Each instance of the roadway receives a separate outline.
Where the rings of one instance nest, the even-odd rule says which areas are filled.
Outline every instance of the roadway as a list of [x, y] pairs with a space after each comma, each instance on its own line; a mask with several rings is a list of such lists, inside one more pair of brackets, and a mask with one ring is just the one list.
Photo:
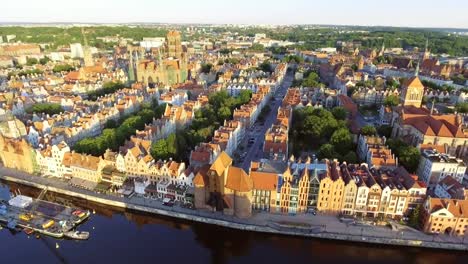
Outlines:
[[[288, 89], [291, 85], [294, 78], [294, 71], [287, 71], [287, 72], [280, 86], [273, 95], [274, 101], [269, 101], [268, 103], [271, 109], [271, 110], [265, 118], [265, 120], [262, 124], [258, 121], [247, 130], [243, 140], [240, 145], [244, 147], [242, 148], [238, 148], [238, 152], [242, 158], [235, 163], [242, 168], [247, 172], [249, 171], [251, 161], [260, 160], [258, 159], [263, 158], [263, 146], [265, 134], [266, 132], [272, 125], [276, 120], [277, 112]], [[250, 138], [254, 138], [255, 142], [249, 146], [248, 142]], [[243, 149], [243, 151], [239, 150]]]

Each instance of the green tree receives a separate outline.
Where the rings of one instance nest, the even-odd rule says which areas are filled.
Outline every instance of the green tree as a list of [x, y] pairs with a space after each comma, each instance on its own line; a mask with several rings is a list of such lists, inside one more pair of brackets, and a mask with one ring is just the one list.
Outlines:
[[117, 126], [117, 122], [115, 120], [111, 119], [110, 119], [108, 120], [107, 120], [105, 124], [105, 128], [116, 128]]
[[365, 125], [367, 126], [362, 127], [360, 133], [363, 134], [361, 135], [372, 136], [377, 134], [377, 131], [375, 127], [370, 125]]
[[304, 129], [303, 133], [316, 139], [318, 139], [324, 136], [325, 125], [320, 118], [321, 117], [315, 116], [307, 116], [304, 122]]
[[401, 165], [406, 168], [407, 172], [414, 173], [418, 167], [420, 158], [420, 153], [418, 149], [412, 146], [411, 146], [399, 139], [388, 139], [386, 143], [399, 159]]
[[302, 82], [302, 85], [306, 87], [320, 87], [321, 85], [320, 81], [319, 83], [319, 78], [318, 74], [314, 72], [310, 72], [307, 76]]
[[350, 151], [345, 155], [343, 157], [343, 161], [345, 161], [349, 164], [355, 164], [359, 162], [357, 161], [359, 161], [357, 156], [355, 152], [354, 151]]
[[414, 228], [418, 228], [420, 225], [421, 209], [421, 205], [417, 205], [411, 212], [409, 216], [409, 225], [413, 227]]
[[31, 66], [37, 64], [38, 64], [38, 60], [35, 58], [27, 58], [26, 63], [26, 65]]
[[[116, 134], [116, 130], [114, 129], [104, 129], [102, 135], [99, 137], [97, 138], [102, 138], [103, 143], [101, 146], [101, 152], [104, 152], [107, 148], [114, 150], [118, 149], [119, 145], [117, 141]], [[101, 153], [98, 154], [101, 155]]]
[[45, 56], [45, 57], [40, 59], [39, 62], [41, 65], [45, 65], [46, 64], [50, 61], [51, 61], [49, 57]]
[[339, 120], [346, 120], [347, 116], [347, 112], [345, 108], [343, 107], [335, 107], [332, 109], [332, 113], [335, 118]]
[[466, 103], [461, 103], [457, 104], [455, 109], [456, 109], [457, 112], [462, 113], [468, 113], [468, 103], [464, 102]]
[[238, 101], [237, 104], [241, 105], [245, 104], [249, 102], [252, 96], [252, 91], [250, 90], [242, 90], [239, 94], [237, 98]]
[[261, 52], [265, 50], [264, 46], [263, 45], [258, 43], [254, 43], [249, 49], [249, 50], [254, 51], [256, 51]]
[[231, 110], [227, 107], [221, 107], [219, 110], [218, 114], [219, 118], [219, 122], [221, 122], [225, 120], [229, 120], [231, 116]]
[[43, 113], [51, 115], [58, 114], [64, 111], [60, 104], [54, 103], [38, 103], [34, 105], [25, 111], [28, 113]]
[[159, 160], [159, 159], [163, 160], [167, 160], [170, 156], [168, 151], [168, 147], [167, 142], [165, 139], [161, 139], [152, 144], [150, 151], [151, 155], [155, 160]]
[[167, 148], [168, 155], [171, 157], [175, 157], [178, 155], [177, 142], [177, 138], [175, 133], [171, 133], [167, 138], [166, 140]]
[[351, 134], [348, 129], [344, 128], [343, 128], [336, 130], [332, 135], [329, 142], [333, 145], [335, 150], [339, 153], [343, 155], [350, 151], [350, 148], [351, 150], [353, 144]]
[[262, 70], [264, 72], [272, 72], [272, 65], [267, 61], [262, 62], [259, 66], [260, 70]]
[[418, 149], [414, 147], [410, 146], [406, 146], [408, 147], [403, 147], [399, 152], [399, 160], [404, 167], [410, 172], [413, 173], [417, 170], [419, 163], [420, 157], [420, 153]]
[[63, 72], [67, 72], [75, 70], [75, 67], [72, 66], [67, 64], [62, 64], [58, 65], [55, 65], [52, 71], [55, 73]]
[[88, 97], [88, 99], [93, 101], [97, 100], [98, 97], [108, 94], [114, 93], [118, 90], [124, 88], [125, 86], [122, 82], [118, 81], [110, 81], [112, 82], [108, 82], [104, 83], [101, 89], [91, 91], [87, 93]]
[[397, 106], [399, 103], [399, 97], [395, 95], [390, 95], [386, 97], [384, 101], [384, 105], [387, 106]]
[[393, 88], [398, 88], [399, 84], [398, 83], [395, 79], [391, 78], [391, 79], [386, 80], [385, 85], [386, 83], [386, 87]]
[[386, 138], [390, 138], [391, 136], [392, 131], [392, 127], [388, 125], [382, 125], [377, 128], [377, 130], [379, 135], [381, 136], [385, 136]]
[[149, 109], [143, 109], [136, 114], [141, 117], [142, 121], [144, 124], [148, 124], [152, 122], [152, 121], [155, 116], [155, 112], [153, 110]]
[[211, 70], [213, 66], [211, 63], [206, 63], [208, 64], [202, 64], [201, 67], [201, 72], [206, 74], [210, 73]]
[[332, 159], [336, 158], [338, 154], [336, 152], [333, 145], [329, 144], [323, 144], [319, 149], [317, 155], [319, 159]]

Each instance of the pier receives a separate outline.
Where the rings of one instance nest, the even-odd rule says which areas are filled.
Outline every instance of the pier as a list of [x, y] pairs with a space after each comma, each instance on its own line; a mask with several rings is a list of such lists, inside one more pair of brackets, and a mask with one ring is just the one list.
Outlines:
[[[62, 238], [63, 237], [90, 216], [90, 212], [88, 211], [76, 209], [58, 204], [49, 202], [39, 199], [34, 199], [30, 197], [21, 195], [17, 195], [9, 200], [0, 200], [0, 222], [12, 229], [16, 228], [29, 230], [38, 233], [58, 238]], [[41, 193], [38, 198], [42, 198], [47, 191], [47, 187], [41, 191]]]

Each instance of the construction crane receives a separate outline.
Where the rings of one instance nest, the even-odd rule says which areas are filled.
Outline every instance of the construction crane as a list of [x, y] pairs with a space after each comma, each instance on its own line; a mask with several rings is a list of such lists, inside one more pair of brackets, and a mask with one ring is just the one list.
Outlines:
[[48, 190], [48, 189], [47, 185], [40, 193], [36, 199], [37, 200], [36, 203], [34, 203], [30, 210], [32, 215], [33, 214], [36, 212], [36, 211], [39, 204], [39, 202], [38, 201], [43, 199]]

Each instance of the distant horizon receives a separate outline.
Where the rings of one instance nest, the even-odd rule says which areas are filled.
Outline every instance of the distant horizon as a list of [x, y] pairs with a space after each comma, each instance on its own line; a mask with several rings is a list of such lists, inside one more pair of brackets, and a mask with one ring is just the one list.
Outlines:
[[377, 27], [440, 28], [468, 29], [468, 1], [446, 0], [443, 4], [435, 0], [393, 0], [389, 3], [379, 4], [371, 0], [357, 0], [353, 1], [341, 0], [316, 1], [310, 0], [294, 0], [287, 2], [281, 2], [273, 0], [238, 0], [234, 2], [228, 2], [212, 0], [201, 0], [197, 1], [187, 0], [168, 1], [152, 0], [81, 0], [67, 5], [61, 0], [17, 0], [3, 2], [2, 9], [2, 23], [56, 23], [109, 24], [157, 23], [164, 24], [203, 24], [226, 25], [323, 25]]
[[144, 21], [124, 22], [97, 22], [89, 21], [91, 22], [73, 21], [58, 21], [40, 22], [18, 21], [13, 22], [11, 21], [0, 21], [0, 25], [8, 26], [11, 25], [63, 25], [61, 24], [70, 25], [76, 24], [81, 25], [119, 25], [123, 26], [130, 25], [171, 25], [182, 26], [186, 25], [188, 26], [192, 25], [203, 26], [249, 26], [260, 27], [273, 26], [278, 27], [285, 26], [283, 27], [292, 26], [311, 26], [334, 27], [347, 27], [380, 28], [396, 28], [421, 29], [448, 29], [468, 31], [468, 27], [451, 27], [407, 26], [381, 25], [373, 25], [351, 24], [331, 24], [309, 23], [311, 24], [303, 23], [279, 24], [260, 24], [238, 23], [211, 23], [189, 22], [149, 22]]

